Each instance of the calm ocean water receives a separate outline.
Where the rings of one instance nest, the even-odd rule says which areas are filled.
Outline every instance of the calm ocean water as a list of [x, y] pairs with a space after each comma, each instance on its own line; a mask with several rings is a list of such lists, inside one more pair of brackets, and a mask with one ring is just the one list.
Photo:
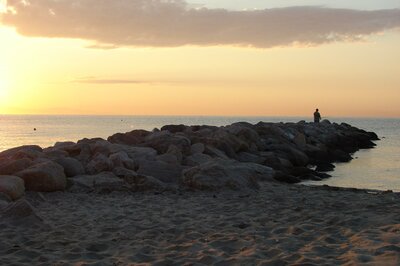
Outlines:
[[[83, 138], [100, 137], [105, 138], [117, 132], [126, 132], [135, 129], [142, 129], [151, 130], [167, 124], [183, 124], [190, 125], [203, 124], [220, 126], [242, 121], [256, 123], [260, 121], [271, 122], [297, 122], [301, 120], [310, 120], [310, 118], [298, 117], [209, 117], [193, 116], [189, 117], [167, 116], [27, 116], [1, 115], [0, 120], [0, 151], [21, 145], [34, 144], [44, 147], [50, 146], [59, 141], [76, 141]], [[366, 130], [376, 132], [381, 139], [376, 148], [355, 153], [353, 162], [337, 164], [335, 171], [331, 173], [333, 177], [322, 182], [306, 182], [310, 184], [326, 184], [335, 186], [365, 188], [400, 191], [400, 119], [333, 118], [328, 118], [332, 122], [345, 122]]]

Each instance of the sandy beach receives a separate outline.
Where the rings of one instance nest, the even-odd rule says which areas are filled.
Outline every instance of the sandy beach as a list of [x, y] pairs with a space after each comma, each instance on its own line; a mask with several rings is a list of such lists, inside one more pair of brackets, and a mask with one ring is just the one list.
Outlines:
[[35, 214], [15, 220], [11, 223], [6, 220], [1, 220], [0, 265], [7, 265], [289, 265], [400, 265], [400, 216], [398, 212], [400, 205], [400, 193], [373, 193], [362, 190], [343, 189], [339, 190], [327, 187], [309, 187], [297, 185], [263, 183], [259, 191], [240, 192], [234, 191], [213, 192], [173, 191], [161, 193], [140, 193], [114, 192], [107, 194], [93, 193], [89, 194], [57, 192], [44, 194], [35, 192], [28, 192], [25, 198], [35, 207]]

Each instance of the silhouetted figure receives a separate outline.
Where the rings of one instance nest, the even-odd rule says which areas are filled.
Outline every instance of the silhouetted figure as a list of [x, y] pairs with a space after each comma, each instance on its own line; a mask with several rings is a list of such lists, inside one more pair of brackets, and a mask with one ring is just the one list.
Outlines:
[[314, 123], [319, 123], [321, 119], [321, 116], [319, 112], [319, 109], [316, 109], [315, 113], [314, 111]]

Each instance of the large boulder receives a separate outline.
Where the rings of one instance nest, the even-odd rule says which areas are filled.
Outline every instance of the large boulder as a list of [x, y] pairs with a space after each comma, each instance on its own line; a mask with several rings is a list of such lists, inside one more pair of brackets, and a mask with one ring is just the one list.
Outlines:
[[85, 170], [82, 164], [82, 163], [75, 159], [70, 157], [64, 157], [62, 158], [56, 159], [55, 162], [56, 162], [64, 168], [65, 175], [68, 177], [71, 177], [84, 174], [85, 172]]
[[159, 161], [155, 160], [156, 161], [141, 160], [139, 164], [138, 174], [147, 176], [151, 176], [156, 178], [161, 181], [167, 183], [175, 183], [179, 182], [183, 168], [182, 166], [175, 164], [171, 164], [163, 161]]
[[43, 151], [46, 157], [52, 159], [56, 159], [64, 157], [68, 157], [69, 155], [67, 151], [64, 149], [67, 149], [76, 145], [76, 143], [67, 141], [69, 142], [56, 142], [54, 146], [43, 149]]
[[161, 131], [165, 131], [166, 130], [172, 133], [184, 132], [186, 129], [188, 127], [182, 124], [178, 125], [166, 125], [161, 128]]
[[135, 130], [130, 132], [124, 133], [118, 133], [111, 136], [107, 139], [109, 142], [117, 144], [132, 145], [136, 145], [144, 142], [145, 137], [152, 133], [151, 132], [144, 130]]
[[66, 178], [63, 167], [58, 164], [51, 161], [46, 161], [38, 164], [33, 165], [26, 169], [15, 174], [17, 176], [21, 177], [24, 181], [26, 190], [32, 191], [45, 192], [50, 192], [62, 190], [66, 189]]
[[86, 172], [93, 175], [93, 174], [97, 174], [101, 172], [108, 171], [112, 170], [113, 164], [111, 160], [106, 156], [100, 153], [99, 153], [87, 164], [86, 168]]
[[304, 150], [306, 148], [307, 142], [305, 135], [303, 133], [300, 133], [296, 134], [293, 140], [294, 143], [297, 147], [298, 148], [302, 150]]
[[135, 162], [130, 158], [127, 152], [123, 151], [119, 151], [119, 152], [111, 154], [109, 157], [110, 161], [112, 162], [113, 168], [118, 167], [124, 167], [133, 170], [136, 168]]
[[211, 156], [211, 157], [215, 157], [217, 158], [229, 160], [230, 159], [226, 154], [226, 153], [212, 146], [208, 145], [206, 145], [204, 153]]
[[122, 149], [120, 145], [117, 145], [105, 140], [101, 139], [96, 139], [96, 141], [95, 142], [90, 144], [91, 151], [94, 156], [99, 155], [97, 154], [102, 154], [108, 157], [111, 154], [120, 152]]
[[70, 146], [76, 145], [76, 143], [71, 141], [67, 141], [63, 142], [56, 142], [53, 147], [53, 148], [58, 149], [63, 149], [67, 147], [72, 147]]
[[149, 135], [145, 138], [145, 145], [149, 147], [151, 147], [158, 151], [158, 153], [163, 154], [167, 152], [171, 145], [173, 145], [179, 148], [181, 152], [186, 154], [190, 152], [191, 143], [190, 139], [189, 139], [183, 135], [175, 134], [173, 134], [168, 131], [162, 131], [158, 132], [155, 132]]
[[73, 177], [68, 179], [68, 191], [73, 192], [106, 192], [119, 191], [123, 191], [127, 190], [125, 182], [120, 178], [115, 175], [111, 172], [104, 172], [94, 175], [82, 175]]
[[165, 183], [164, 183], [157, 179], [151, 176], [140, 175], [134, 171], [120, 167], [118, 167], [113, 170], [114, 174], [125, 181], [130, 186], [130, 190], [135, 191], [148, 191], [150, 190], [161, 191], [165, 190], [166, 186]]
[[45, 157], [51, 160], [54, 160], [67, 157], [70, 155], [65, 151], [64, 150], [60, 150], [52, 148], [48, 148], [43, 151]]
[[157, 156], [157, 152], [155, 149], [148, 147], [135, 147], [123, 145], [121, 145], [123, 149], [123, 151], [127, 153], [129, 157], [130, 158], [135, 162], [142, 160], [155, 160], [153, 159]]
[[71, 145], [68, 145], [62, 148], [62, 150], [66, 151], [70, 157], [73, 157], [81, 162], [86, 163], [92, 158], [92, 153], [91, 149], [90, 144], [82, 142], [79, 143]]
[[184, 159], [184, 165], [191, 166], [195, 166], [203, 164], [213, 159], [212, 158], [210, 155], [200, 153], [196, 153], [194, 154], [189, 156]]
[[191, 147], [190, 151], [191, 155], [197, 154], [200, 153], [204, 153], [205, 149], [205, 147], [203, 143], [194, 143], [196, 144], [192, 144]]
[[3, 200], [0, 198], [0, 213], [1, 213], [3, 209], [7, 208], [9, 206], [10, 202]]
[[268, 149], [277, 153], [280, 157], [288, 159], [293, 165], [298, 166], [304, 166], [308, 164], [310, 160], [309, 159], [307, 155], [303, 152], [299, 150], [288, 144], [274, 144], [268, 146]]
[[274, 171], [272, 168], [252, 163], [242, 163], [232, 160], [215, 159], [204, 164], [185, 170], [183, 173], [182, 183], [191, 188], [203, 190], [218, 190], [226, 188], [235, 190], [246, 189], [259, 189], [258, 180], [274, 182]]
[[26, 145], [24, 146], [17, 147], [15, 148], [9, 149], [0, 153], [0, 159], [8, 158], [14, 160], [26, 158], [31, 160], [35, 160], [36, 159], [44, 156], [43, 153], [43, 149], [40, 147], [36, 145]]
[[263, 148], [263, 145], [260, 137], [258, 133], [253, 129], [253, 125], [250, 124], [245, 122], [241, 122], [239, 123], [235, 123], [231, 125], [226, 127], [226, 130], [230, 133], [234, 135], [247, 143], [248, 143], [251, 150], [255, 151]]
[[162, 161], [166, 163], [175, 165], [179, 165], [180, 163], [178, 159], [174, 154], [166, 153], [165, 154], [159, 155], [156, 158], [157, 161]]
[[4, 193], [8, 196], [13, 200], [16, 200], [22, 197], [25, 191], [24, 180], [19, 177], [15, 176], [6, 176], [2, 175], [1, 177], [0, 175], [0, 193]]
[[171, 144], [168, 148], [167, 152], [165, 153], [168, 154], [172, 155], [176, 157], [179, 163], [181, 163], [183, 159], [184, 155], [183, 157], [183, 150], [179, 147], [173, 144]]
[[32, 160], [27, 158], [17, 159], [16, 160], [12, 159], [5, 158], [0, 160], [0, 175], [12, 175], [29, 167], [32, 165]]
[[250, 147], [248, 143], [234, 135], [228, 132], [226, 129], [220, 128], [205, 138], [201, 139], [202, 143], [206, 144], [206, 150], [207, 152], [207, 147], [211, 146], [216, 148], [222, 151], [230, 158], [235, 158], [237, 153], [243, 151], [248, 151]]
[[250, 162], [255, 163], [262, 164], [265, 162], [265, 158], [255, 154], [247, 152], [239, 152], [237, 156], [237, 160], [241, 162]]

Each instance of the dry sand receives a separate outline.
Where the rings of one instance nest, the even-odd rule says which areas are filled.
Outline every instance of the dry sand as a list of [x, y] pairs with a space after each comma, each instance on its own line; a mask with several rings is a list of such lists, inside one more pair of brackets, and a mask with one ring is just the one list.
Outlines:
[[110, 194], [76, 194], [59, 192], [46, 194], [28, 193], [25, 198], [36, 208], [36, 214], [44, 220], [29, 219], [15, 223], [0, 220], [0, 265], [215, 265], [400, 265], [400, 195], [395, 193], [370, 194], [365, 191], [345, 190], [336, 191], [320, 187], [307, 187], [299, 185], [263, 184], [259, 192], [248, 193], [231, 191], [217, 192], [166, 192], [162, 194], [114, 192]]

